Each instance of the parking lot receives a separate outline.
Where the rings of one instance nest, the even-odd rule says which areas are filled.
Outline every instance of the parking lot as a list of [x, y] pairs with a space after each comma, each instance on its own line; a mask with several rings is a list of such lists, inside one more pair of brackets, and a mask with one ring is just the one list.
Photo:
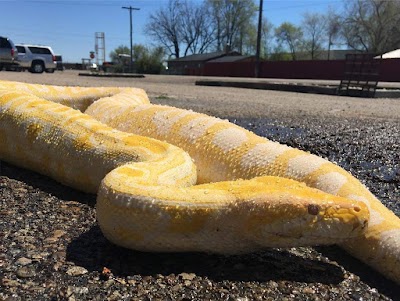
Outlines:
[[[152, 102], [171, 105], [219, 116], [246, 117], [265, 117], [272, 118], [282, 116], [302, 116], [306, 115], [317, 116], [333, 116], [349, 118], [373, 118], [398, 119], [400, 115], [400, 99], [376, 99], [360, 98], [298, 93], [267, 90], [257, 90], [238, 88], [194, 86], [197, 79], [208, 79], [204, 77], [159, 75], [147, 75], [143, 78], [104, 78], [79, 76], [79, 71], [71, 70], [61, 71], [50, 74], [34, 74], [27, 72], [0, 72], [0, 79], [42, 84], [84, 86], [130, 86], [142, 88], [147, 92]], [[282, 82], [295, 82], [288, 80], [267, 79], [231, 78], [231, 80]], [[318, 81], [322, 84], [338, 84], [338, 82]], [[384, 83], [390, 86], [400, 86], [398, 83]], [[317, 81], [309, 81], [304, 80], [296, 82], [307, 83]], [[209, 79], [217, 79], [213, 77]]]

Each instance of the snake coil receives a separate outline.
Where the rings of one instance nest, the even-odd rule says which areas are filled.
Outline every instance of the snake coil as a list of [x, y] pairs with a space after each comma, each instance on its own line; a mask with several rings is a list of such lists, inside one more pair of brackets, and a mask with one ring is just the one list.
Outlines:
[[400, 219], [389, 210], [356, 179], [340, 167], [314, 155], [270, 141], [224, 120], [186, 110], [151, 104], [143, 90], [131, 88], [93, 88], [49, 86], [0, 81], [0, 159], [48, 175], [58, 181], [75, 188], [97, 194], [97, 216], [100, 227], [107, 238], [118, 245], [143, 251], [198, 251], [224, 253], [243, 253], [271, 247], [329, 244], [339, 244], [356, 257], [375, 268], [390, 279], [400, 283]]

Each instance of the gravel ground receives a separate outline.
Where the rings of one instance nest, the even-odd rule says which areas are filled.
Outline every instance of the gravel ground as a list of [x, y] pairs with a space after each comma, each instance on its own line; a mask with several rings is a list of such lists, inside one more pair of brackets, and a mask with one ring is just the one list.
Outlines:
[[[238, 256], [222, 256], [192, 253], [176, 254], [159, 254], [135, 252], [114, 246], [105, 239], [96, 224], [95, 196], [84, 194], [59, 184], [48, 178], [2, 162], [0, 173], [0, 300], [361, 300], [400, 300], [400, 287], [377, 273], [336, 247], [273, 249], [258, 253]], [[0, 72], [0, 78], [36, 83], [80, 85], [138, 86], [147, 90], [154, 103], [163, 103], [209, 113], [227, 119], [270, 139], [306, 150], [336, 162], [351, 172], [370, 188], [384, 203], [400, 216], [400, 114], [400, 99], [364, 99], [268, 91], [192, 86], [196, 78], [188, 77], [149, 76], [144, 79], [115, 79], [81, 78], [72, 72], [36, 75], [28, 73]]]

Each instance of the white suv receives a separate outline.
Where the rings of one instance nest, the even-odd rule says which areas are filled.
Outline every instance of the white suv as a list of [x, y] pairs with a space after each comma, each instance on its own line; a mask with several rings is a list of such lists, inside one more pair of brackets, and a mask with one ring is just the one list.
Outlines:
[[45, 71], [51, 73], [55, 72], [56, 66], [56, 58], [54, 53], [50, 46], [45, 46], [37, 45], [19, 44], [15, 44], [18, 51], [18, 58], [19, 64], [22, 69], [27, 69], [33, 73], [42, 73]]

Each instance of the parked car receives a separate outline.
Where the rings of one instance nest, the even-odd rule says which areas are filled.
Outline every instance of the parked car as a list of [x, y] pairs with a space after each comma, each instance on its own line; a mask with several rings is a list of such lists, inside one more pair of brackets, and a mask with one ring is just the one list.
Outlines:
[[18, 52], [18, 58], [19, 64], [22, 69], [26, 69], [33, 73], [42, 73], [45, 71], [50, 73], [54, 72], [57, 66], [56, 61], [56, 57], [53, 51], [49, 46], [36, 45], [20, 44], [16, 45]]
[[6, 37], [0, 36], [0, 71], [1, 69], [2, 71], [3, 67], [10, 68], [14, 68], [18, 67], [18, 53], [17, 49], [14, 44], [10, 39]]
[[56, 70], [63, 71], [65, 69], [63, 65], [62, 56], [60, 55], [55, 55], [56, 61]]

